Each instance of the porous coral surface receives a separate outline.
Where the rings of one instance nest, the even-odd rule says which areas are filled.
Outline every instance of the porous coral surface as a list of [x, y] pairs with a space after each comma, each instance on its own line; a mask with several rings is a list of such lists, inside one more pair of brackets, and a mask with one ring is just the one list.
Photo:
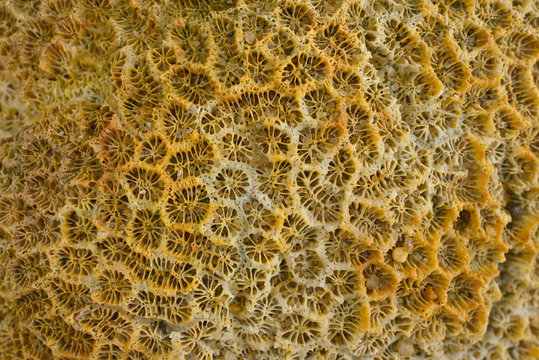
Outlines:
[[534, 0], [282, 0], [0, 0], [0, 360], [284, 359], [536, 359], [539, 355], [539, 267], [536, 255], [539, 241], [539, 8]]

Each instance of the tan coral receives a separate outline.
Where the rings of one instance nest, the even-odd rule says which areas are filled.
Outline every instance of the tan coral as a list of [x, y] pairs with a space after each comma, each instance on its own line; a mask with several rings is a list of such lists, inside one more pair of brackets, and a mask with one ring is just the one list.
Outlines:
[[0, 6], [0, 273], [0, 359], [224, 359], [535, 359], [539, 353], [536, 309], [538, 305], [539, 172], [538, 7], [533, 1], [479, 0], [172, 0], [152, 1], [112, 0], [5, 0]]

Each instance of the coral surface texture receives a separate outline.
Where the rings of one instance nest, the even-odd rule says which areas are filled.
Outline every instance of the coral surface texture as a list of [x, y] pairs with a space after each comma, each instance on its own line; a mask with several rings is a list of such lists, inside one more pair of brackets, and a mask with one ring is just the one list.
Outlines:
[[539, 356], [539, 1], [527, 0], [0, 0], [0, 360], [391, 360], [395, 359], [532, 360]]

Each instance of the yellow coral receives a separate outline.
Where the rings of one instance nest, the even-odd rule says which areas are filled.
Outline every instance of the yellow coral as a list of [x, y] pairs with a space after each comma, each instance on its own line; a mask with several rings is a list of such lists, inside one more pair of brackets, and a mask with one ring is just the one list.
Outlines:
[[492, 359], [534, 359], [539, 357], [539, 287], [537, 249], [539, 245], [539, 9], [536, 1], [480, 0], [81, 0], [0, 0], [0, 341], [0, 360], [94, 359]]

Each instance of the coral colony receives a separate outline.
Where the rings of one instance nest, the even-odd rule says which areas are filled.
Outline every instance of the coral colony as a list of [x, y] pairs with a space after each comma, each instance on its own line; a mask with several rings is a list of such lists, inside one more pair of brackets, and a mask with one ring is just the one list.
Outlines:
[[0, 360], [230, 360], [539, 359], [539, 87], [539, 2], [529, 0], [21, 0], [0, 0]]

